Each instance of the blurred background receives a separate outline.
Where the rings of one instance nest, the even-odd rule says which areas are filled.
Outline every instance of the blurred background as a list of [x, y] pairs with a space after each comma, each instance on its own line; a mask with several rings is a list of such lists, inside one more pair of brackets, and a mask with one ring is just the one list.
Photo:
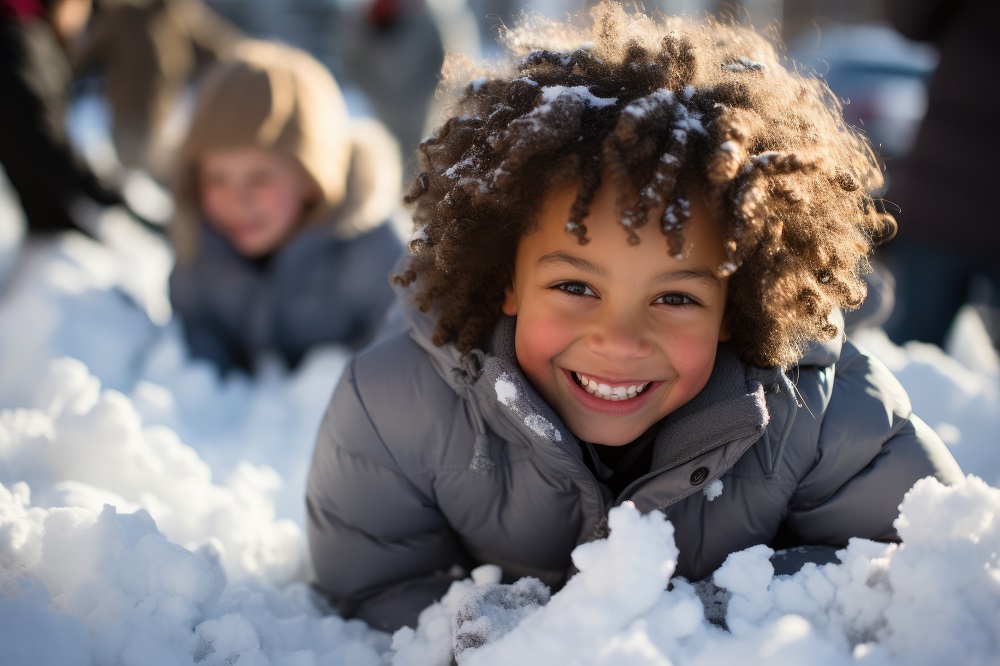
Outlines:
[[[328, 66], [346, 93], [353, 114], [377, 116], [391, 129], [406, 156], [433, 125], [436, 110], [434, 90], [444, 53], [462, 53], [474, 59], [488, 58], [495, 50], [500, 26], [512, 24], [523, 9], [553, 16], [587, 10], [592, 3], [582, 0], [539, 0], [528, 4], [514, 0], [281, 0], [95, 0], [90, 24], [70, 50], [88, 42], [87, 33], [125, 12], [135, 16], [129, 21], [118, 20], [113, 29], [124, 32], [149, 31], [149, 14], [161, 6], [201, 4], [214, 15], [210, 32], [221, 33], [229, 26], [247, 36], [280, 40], [304, 48]], [[792, 58], [825, 78], [844, 104], [845, 116], [868, 134], [889, 168], [906, 157], [927, 106], [927, 86], [938, 59], [934, 44], [906, 39], [889, 23], [884, 0], [747, 0], [743, 2], [700, 0], [649, 0], [645, 8], [670, 13], [731, 13], [764, 28], [777, 28]], [[74, 97], [78, 102], [101, 89], [101, 79], [114, 76], [116, 65], [96, 66], [89, 62], [75, 70]], [[161, 113], [161, 120], [141, 126], [144, 131], [157, 133], [161, 145], [182, 128], [185, 97], [175, 85], [172, 113]], [[106, 172], [114, 167], [101, 161], [119, 160], [157, 173], [158, 166], [135, 156], [142, 152], [118, 143], [118, 155], [97, 155], [98, 149], [90, 145], [88, 158]], [[193, 62], [185, 68], [189, 84], [196, 79], [200, 63]], [[138, 50], [138, 36], [132, 35], [132, 51]], [[103, 101], [90, 98], [86, 103], [104, 105]], [[102, 114], [107, 109], [89, 108]]]
[[[747, 18], [758, 27], [778, 26], [790, 56], [825, 77], [835, 93], [844, 100], [847, 119], [864, 129], [888, 163], [905, 157], [926, 108], [927, 85], [938, 59], [934, 44], [906, 39], [889, 23], [883, 0], [748, 0], [744, 2], [701, 0], [648, 0], [646, 10], [694, 14], [726, 12]], [[329, 65], [341, 83], [360, 92], [371, 85], [351, 48], [363, 48], [370, 57], [405, 30], [405, 13], [423, 1], [437, 24], [445, 51], [464, 53], [473, 58], [488, 57], [495, 48], [499, 25], [510, 25], [524, 9], [554, 16], [587, 10], [593, 3], [582, 0], [539, 0], [527, 3], [509, 0], [285, 0], [279, 4], [261, 0], [206, 0], [207, 4], [250, 34], [287, 40], [307, 49]], [[338, 25], [348, 15], [380, 5], [394, 8], [401, 16], [399, 26], [386, 26], [386, 39], [371, 38], [364, 43], [345, 39]], [[412, 66], [417, 53], [412, 51], [396, 63], [397, 68]], [[363, 96], [354, 97], [359, 110], [366, 108]]]
[[[999, 18], [1000, 4], [986, 0], [751, 0], [743, 2], [700, 0], [648, 0], [646, 10], [668, 13], [730, 13], [761, 28], [776, 28], [792, 59], [825, 79], [843, 104], [845, 117], [869, 136], [886, 169], [885, 206], [899, 221], [898, 238], [876, 254], [871, 284], [886, 332], [898, 343], [914, 339], [941, 345], [959, 307], [973, 304], [993, 340], [997, 343], [1000, 272], [993, 248], [1000, 246], [1000, 226], [992, 215], [993, 154], [998, 150], [996, 133], [987, 131], [997, 87], [975, 85], [976, 78], [998, 65], [989, 31]], [[378, 117], [389, 129], [402, 148], [404, 179], [414, 176], [413, 150], [435, 123], [441, 104], [434, 94], [444, 53], [463, 54], [473, 59], [488, 58], [496, 49], [497, 32], [525, 9], [551, 15], [585, 11], [589, 0], [397, 0], [55, 0], [0, 0], [0, 5], [88, 4], [89, 13], [63, 41], [72, 67], [71, 101], [66, 123], [72, 145], [100, 178], [120, 188], [140, 218], [163, 226], [171, 215], [169, 188], [171, 150], [182, 133], [200, 70], [242, 36], [277, 39], [307, 50], [329, 68], [343, 88], [352, 115]]]

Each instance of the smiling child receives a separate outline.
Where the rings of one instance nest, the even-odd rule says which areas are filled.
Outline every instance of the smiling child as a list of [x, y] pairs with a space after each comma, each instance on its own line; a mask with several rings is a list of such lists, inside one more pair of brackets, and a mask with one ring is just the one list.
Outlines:
[[862, 304], [868, 254], [895, 226], [872, 197], [882, 180], [868, 143], [847, 125], [825, 85], [784, 66], [773, 45], [749, 29], [710, 21], [647, 18], [606, 2], [596, 9], [589, 29], [529, 18], [506, 36], [509, 59], [451, 83], [462, 91], [449, 119], [421, 145], [422, 168], [409, 193], [417, 229], [396, 282], [408, 305], [408, 330], [357, 355], [341, 377], [318, 437], [307, 487], [309, 537], [318, 586], [345, 616], [357, 616], [384, 630], [415, 623], [417, 615], [473, 565], [500, 565], [507, 583], [531, 575], [556, 590], [572, 573], [570, 553], [578, 544], [607, 535], [607, 511], [628, 500], [643, 512], [663, 511], [673, 524], [680, 554], [675, 574], [695, 581], [709, 576], [731, 553], [755, 545], [820, 547], [825, 558], [853, 537], [893, 541], [901, 497], [922, 476], [957, 482], [962, 473], [941, 440], [912, 412], [905, 392], [888, 370], [842, 334], [842, 312]]
[[519, 241], [511, 285], [506, 291], [501, 311], [516, 318], [515, 354], [522, 373], [544, 401], [554, 409], [568, 429], [583, 441], [617, 447], [634, 441], [654, 423], [692, 399], [708, 382], [719, 342], [728, 339], [724, 318], [728, 278], [715, 275], [725, 259], [720, 226], [696, 198], [686, 228], [686, 251], [678, 258], [667, 256], [657, 225], [644, 225], [635, 231], [640, 242], [631, 245], [620, 227], [614, 187], [599, 187], [586, 221], [590, 243], [582, 245], [564, 229], [576, 191], [574, 187], [550, 194], [539, 210], [537, 228]]

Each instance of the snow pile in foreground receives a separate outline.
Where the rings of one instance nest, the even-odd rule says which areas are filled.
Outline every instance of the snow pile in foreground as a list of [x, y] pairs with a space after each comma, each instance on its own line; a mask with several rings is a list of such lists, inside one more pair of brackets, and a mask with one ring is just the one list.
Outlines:
[[172, 541], [194, 549], [206, 544], [225, 562], [227, 571], [241, 579], [254, 574], [276, 581], [289, 582], [304, 575], [305, 567], [302, 530], [290, 519], [276, 519], [271, 493], [280, 482], [273, 470], [241, 462], [224, 486], [213, 482], [211, 470], [194, 449], [183, 444], [172, 430], [161, 426], [146, 427], [128, 397], [114, 390], [101, 390], [99, 381], [76, 359], [53, 360], [36, 404], [27, 407], [0, 411], [0, 481], [18, 489], [18, 496], [26, 499], [31, 495], [38, 506], [83, 508], [95, 514], [108, 504], [124, 512], [148, 511]]
[[[682, 581], [662, 592], [676, 560], [672, 526], [656, 513], [643, 517], [629, 505], [612, 511], [610, 538], [577, 548], [573, 558], [581, 572], [545, 605], [526, 614], [500, 606], [484, 607], [480, 624], [496, 626], [495, 639], [460, 653], [461, 666], [521, 663], [690, 664], [729, 663], [891, 664], [994, 663], [1000, 640], [1000, 491], [971, 476], [961, 486], [946, 488], [931, 480], [918, 483], [905, 500], [900, 524], [905, 544], [897, 547], [856, 539], [840, 555], [843, 563], [810, 567], [791, 577], [773, 578], [765, 546], [733, 554], [715, 575], [715, 582], [728, 596], [728, 632], [706, 621], [696, 589]], [[27, 483], [0, 488], [0, 629], [5, 663], [87, 664], [98, 663], [448, 664], [451, 658], [451, 626], [462, 597], [477, 585], [491, 585], [500, 575], [493, 567], [482, 567], [423, 613], [417, 629], [401, 629], [391, 640], [359, 622], [322, 614], [302, 582], [278, 588], [258, 579], [229, 585], [215, 547], [208, 543], [193, 553], [162, 536], [145, 510], [123, 515], [109, 505], [98, 511], [69, 507], [46, 509], [31, 505]]]

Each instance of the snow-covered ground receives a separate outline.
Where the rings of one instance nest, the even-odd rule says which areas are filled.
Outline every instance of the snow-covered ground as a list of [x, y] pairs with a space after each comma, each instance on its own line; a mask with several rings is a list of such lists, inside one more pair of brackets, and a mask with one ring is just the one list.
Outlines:
[[[294, 374], [267, 364], [259, 376], [219, 379], [209, 366], [188, 360], [176, 323], [170, 321], [165, 284], [172, 256], [160, 238], [132, 225], [112, 211], [101, 218], [103, 245], [72, 232], [47, 242], [26, 242], [8, 193], [0, 196], [0, 664], [151, 664], [448, 664], [452, 658], [452, 618], [464, 593], [499, 579], [495, 567], [480, 567], [424, 612], [418, 627], [388, 635], [333, 615], [312, 596], [303, 529], [303, 487], [316, 426], [347, 355], [337, 347], [316, 350]], [[965, 312], [957, 321], [948, 352], [926, 345], [895, 346], [878, 330], [863, 332], [858, 338], [899, 374], [919, 414], [943, 436], [970, 477], [950, 489], [928, 480], [916, 484], [902, 505], [899, 547], [857, 540], [841, 553], [841, 563], [807, 568], [793, 577], [773, 577], [764, 546], [732, 555], [713, 579], [728, 594], [727, 631], [706, 620], [701, 595], [684, 583], [663, 591], [677, 556], [671, 526], [657, 515], [643, 517], [627, 506], [613, 511], [610, 538], [578, 548], [573, 556], [581, 573], [542, 607], [509, 611], [482, 600], [484, 646], [460, 653], [460, 664], [837, 664], [998, 664], [1000, 655], [1000, 364], [975, 316]]]

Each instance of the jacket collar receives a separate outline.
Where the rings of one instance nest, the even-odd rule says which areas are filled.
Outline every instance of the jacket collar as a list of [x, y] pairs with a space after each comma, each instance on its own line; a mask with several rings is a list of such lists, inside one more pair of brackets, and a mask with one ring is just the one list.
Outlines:
[[693, 398], [664, 419], [654, 445], [652, 468], [659, 469], [676, 466], [738, 438], [762, 431], [768, 424], [770, 417], [766, 402], [766, 387], [775, 385], [781, 372], [778, 368], [765, 370], [744, 364], [729, 344], [720, 343], [712, 373], [706, 386]]

